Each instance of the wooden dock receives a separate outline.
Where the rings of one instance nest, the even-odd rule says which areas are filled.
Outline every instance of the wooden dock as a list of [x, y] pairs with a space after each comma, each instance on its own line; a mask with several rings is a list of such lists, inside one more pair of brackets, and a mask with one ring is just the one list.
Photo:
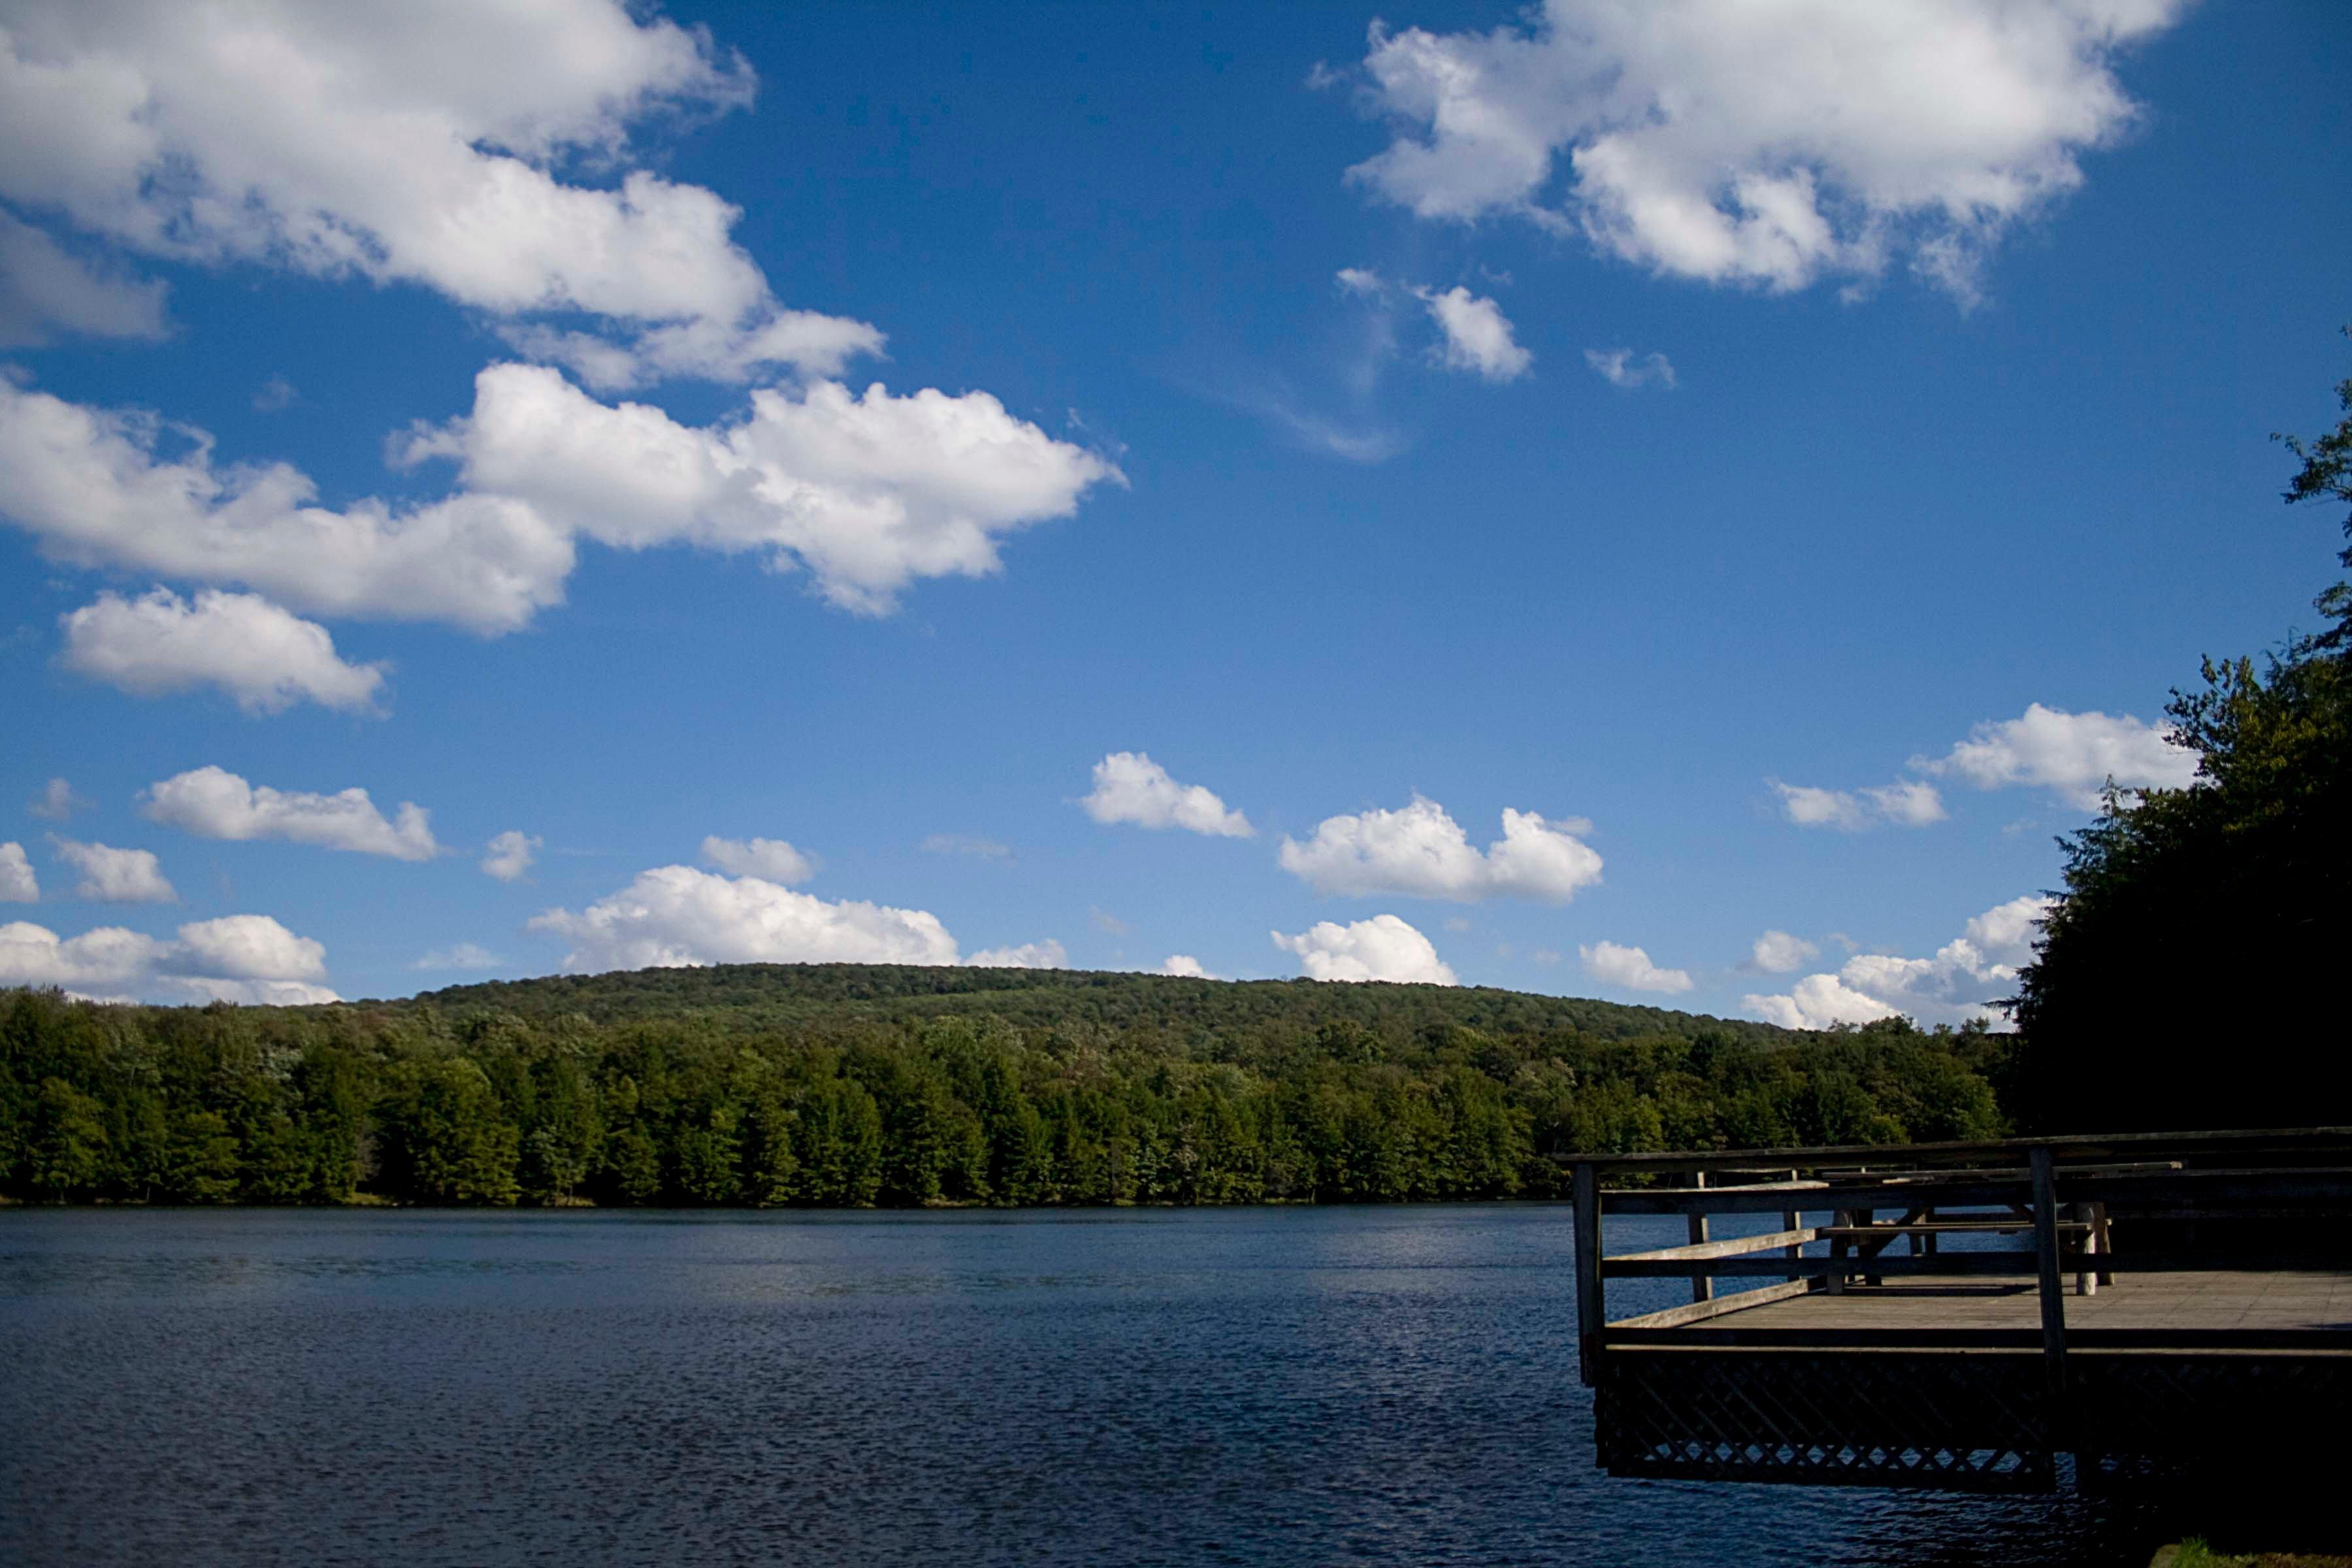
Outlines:
[[[2059, 1483], [2062, 1456], [2083, 1486], [2323, 1432], [2344, 1452], [2352, 1395], [2352, 1128], [2021, 1140], [1988, 1143], [1576, 1157], [1577, 1289], [1584, 1381], [1594, 1387], [1598, 1462], [1613, 1475], [1812, 1483], [2039, 1490]], [[1613, 1321], [1607, 1315], [1608, 1283], [1627, 1278], [1689, 1280], [1688, 1303]], [[1611, 1256], [1604, 1246], [1608, 1216], [1683, 1215], [1687, 1244]], [[1777, 1228], [1730, 1239], [1712, 1235], [1716, 1218], [1735, 1214]]]

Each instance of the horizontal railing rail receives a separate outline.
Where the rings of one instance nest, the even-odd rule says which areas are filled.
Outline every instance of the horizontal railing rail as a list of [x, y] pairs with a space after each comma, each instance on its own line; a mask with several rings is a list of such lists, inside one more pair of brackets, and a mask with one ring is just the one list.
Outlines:
[[2043, 1150], [2058, 1161], [2142, 1155], [2160, 1149], [2168, 1159], [2236, 1152], [2299, 1157], [2327, 1148], [2352, 1152], [2352, 1127], [2074, 1135], [1986, 1141], [1941, 1142], [1902, 1145], [1851, 1145], [1618, 1153], [1564, 1153], [1552, 1156], [1565, 1165], [1591, 1164], [1600, 1173], [1797, 1171], [1863, 1167], [1922, 1170], [1948, 1165], [1984, 1164], [2005, 1156], [2009, 1164], [2023, 1168], [2034, 1150]]

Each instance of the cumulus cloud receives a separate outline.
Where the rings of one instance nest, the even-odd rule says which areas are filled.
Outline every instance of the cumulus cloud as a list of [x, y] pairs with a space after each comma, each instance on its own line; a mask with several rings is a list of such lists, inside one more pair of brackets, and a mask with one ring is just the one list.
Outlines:
[[1789, 290], [1827, 277], [1868, 282], [1897, 260], [1965, 300], [1973, 299], [1981, 259], [2007, 231], [2083, 183], [2080, 155], [2122, 136], [2138, 113], [2111, 68], [2119, 51], [2172, 24], [2182, 0], [2061, 0], [2025, 8], [1993, 0], [1889, 6], [1874, 0], [1553, 0], [1527, 20], [1481, 33], [1371, 28], [1365, 64], [1371, 102], [1398, 127], [1390, 147], [1348, 172], [1351, 181], [1429, 219], [1470, 221], [1489, 214], [1518, 214], [1555, 230], [1580, 230], [1599, 250], [1668, 276]]
[[76, 811], [88, 808], [91, 803], [75, 793], [67, 780], [61, 777], [52, 777], [46, 784], [41, 793], [27, 803], [26, 811], [37, 817], [55, 821], [66, 821]]
[[2197, 755], [2175, 742], [2171, 727], [2146, 723], [2127, 714], [2115, 717], [2097, 711], [2073, 713], [2032, 703], [2019, 719], [1979, 724], [1942, 759], [1915, 758], [1910, 765], [1920, 772], [1958, 778], [1983, 791], [2011, 786], [2046, 787], [2080, 809], [2096, 808], [2102, 787], [2111, 779], [2120, 788], [2186, 788], [2196, 781]]
[[1325, 921], [1293, 937], [1277, 931], [1270, 933], [1275, 946], [1297, 955], [1303, 974], [1316, 980], [1361, 982], [1370, 981], [1450, 985], [1460, 984], [1454, 971], [1439, 958], [1433, 945], [1422, 932], [1395, 915], [1382, 914], [1346, 925]]
[[1838, 974], [1816, 973], [1796, 982], [1788, 994], [1747, 994], [1742, 1004], [1753, 1016], [1789, 1029], [1826, 1029], [1841, 1024], [1860, 1025], [1897, 1015], [1901, 1009], [1850, 988]]
[[1591, 945], [1580, 945], [1578, 952], [1588, 974], [1603, 984], [1633, 990], [1673, 994], [1691, 991], [1695, 984], [1686, 971], [1664, 969], [1654, 964], [1644, 949], [1602, 941]]
[[1965, 939], [1990, 962], [2021, 966], [2030, 960], [2043, 920], [2057, 900], [2046, 895], [2030, 895], [2015, 899], [1969, 920], [1964, 930]]
[[0, 901], [34, 902], [39, 900], [39, 889], [37, 876], [21, 844], [10, 841], [0, 844]]
[[449, 947], [429, 951], [421, 956], [409, 966], [412, 970], [433, 972], [484, 970], [499, 966], [504, 962], [497, 954], [474, 942], [459, 942]]
[[814, 875], [815, 868], [811, 858], [787, 841], [757, 837], [740, 841], [709, 835], [700, 843], [700, 857], [705, 863], [732, 875], [754, 877], [781, 885], [790, 885], [807, 880]]
[[0, 208], [0, 348], [38, 347], [66, 336], [154, 339], [166, 335], [163, 284], [120, 277], [70, 254], [48, 235]]
[[275, 714], [303, 700], [341, 710], [373, 711], [386, 667], [380, 662], [355, 666], [339, 658], [328, 631], [255, 595], [208, 590], [196, 595], [193, 604], [161, 586], [134, 601], [104, 592], [96, 602], [62, 616], [66, 668], [135, 695], [151, 697], [180, 692], [208, 683], [231, 695], [248, 714]]
[[1228, 809], [1219, 796], [1202, 785], [1178, 784], [1162, 766], [1142, 752], [1120, 752], [1108, 754], [1092, 767], [1093, 791], [1079, 803], [1093, 819], [1103, 824], [1129, 823], [1154, 829], [1175, 827], [1207, 836], [1252, 837], [1255, 831], [1243, 812]]
[[216, 466], [205, 434], [175, 426], [171, 433], [185, 449], [168, 456], [158, 447], [166, 428], [149, 414], [81, 406], [0, 379], [0, 515], [33, 534], [46, 556], [68, 564], [135, 570], [199, 583], [241, 584], [311, 614], [445, 621], [486, 634], [512, 630], [560, 599], [575, 558], [572, 536], [517, 500], [463, 494], [411, 508], [364, 500], [341, 510], [317, 506], [311, 479], [284, 463]]
[[1549, 822], [1538, 814], [1506, 808], [1502, 815], [1505, 836], [1481, 853], [1471, 846], [1465, 832], [1439, 804], [1416, 795], [1408, 807], [1328, 817], [1305, 843], [1285, 837], [1277, 856], [1281, 866], [1323, 894], [1413, 896], [1471, 902], [1493, 897], [1526, 897], [1562, 903], [1601, 879], [1602, 858], [1578, 836], [1591, 832], [1591, 824], [1579, 818]]
[[1677, 384], [1675, 369], [1665, 355], [1660, 352], [1639, 357], [1630, 347], [1606, 351], [1589, 349], [1583, 353], [1587, 364], [1614, 386], [1627, 390], [1654, 383], [1672, 391]]
[[95, 409], [0, 380], [0, 514], [32, 534], [47, 557], [69, 564], [136, 570], [200, 583], [243, 585], [311, 615], [441, 621], [489, 636], [513, 631], [563, 598], [581, 536], [625, 551], [680, 543], [728, 553], [755, 553], [774, 572], [805, 571], [816, 593], [843, 608], [880, 615], [916, 579], [995, 573], [1003, 538], [1032, 522], [1071, 514], [1088, 488], [1124, 478], [1110, 462], [1013, 416], [987, 393], [891, 395], [877, 384], [860, 395], [835, 382], [754, 392], [748, 416], [706, 427], [683, 426], [649, 405], [599, 403], [544, 367], [501, 363], [479, 373], [471, 416], [409, 433], [394, 445], [399, 462], [455, 458], [461, 483], [452, 495], [413, 505], [362, 500], [340, 510], [319, 506], [311, 478], [284, 463], [218, 465], [204, 431], [173, 427], [137, 411]]
[[878, 383], [860, 394], [833, 381], [754, 391], [747, 416], [708, 427], [684, 426], [650, 405], [598, 403], [546, 368], [505, 363], [479, 373], [471, 416], [413, 433], [394, 452], [403, 462], [454, 458], [469, 496], [502, 498], [562, 529], [623, 550], [681, 543], [728, 553], [758, 553], [772, 571], [806, 570], [819, 594], [844, 609], [883, 614], [915, 579], [992, 574], [998, 568], [1004, 536], [1040, 520], [1070, 515], [1087, 489], [1125, 479], [1111, 462], [1012, 416], [986, 392], [890, 394]]
[[324, 948], [319, 942], [298, 936], [269, 916], [241, 914], [183, 925], [173, 942], [117, 927], [100, 927], [69, 939], [32, 922], [0, 923], [0, 985], [98, 987], [160, 994], [173, 999], [299, 1005], [337, 1001], [336, 993], [314, 983], [324, 976]]
[[1999, 1025], [2006, 1016], [1995, 1005], [2014, 990], [2020, 965], [2031, 959], [2032, 942], [2052, 900], [2030, 896], [2010, 900], [1968, 921], [1964, 935], [1944, 945], [1929, 959], [1876, 953], [1854, 953], [1837, 972], [1806, 975], [1783, 994], [1746, 994], [1742, 1003], [1751, 1014], [1788, 1028], [1821, 1029], [1839, 1024], [1859, 1024], [1903, 1014], [1924, 1023], [1960, 1023], [1976, 1018]]
[[1775, 929], [1768, 931], [1756, 939], [1752, 946], [1750, 964], [1756, 970], [1771, 973], [1791, 973], [1820, 954], [1818, 945], [1793, 934]]
[[[633, 166], [631, 130], [660, 115], [722, 113], [751, 101], [752, 72], [706, 37], [612, 0], [438, 0], [392, 17], [360, 7], [262, 4], [229, 11], [157, 3], [40, 6], [14, 17], [0, 56], [0, 195], [134, 253], [182, 260], [257, 263], [313, 275], [421, 285], [504, 322], [512, 340], [602, 384], [628, 385], [675, 374], [740, 381], [780, 364], [823, 375], [884, 342], [871, 325], [781, 307], [756, 263], [730, 237], [740, 211], [712, 192]], [[607, 186], [569, 184], [558, 171], [584, 165], [618, 173]], [[137, 295], [104, 308], [143, 324]]]
[[115, 902], [176, 902], [178, 894], [160, 870], [157, 858], [152, 851], [114, 847], [100, 843], [84, 843], [51, 837], [56, 856], [81, 874], [74, 894], [84, 900]]
[[576, 912], [552, 909], [530, 921], [530, 929], [562, 938], [572, 945], [562, 962], [568, 970], [587, 972], [734, 963], [872, 963], [946, 965], [958, 963], [958, 944], [931, 913], [855, 901], [828, 901], [752, 877], [734, 879], [675, 864], [642, 872], [629, 886]]
[[331, 795], [285, 791], [251, 784], [242, 777], [212, 764], [157, 783], [143, 793], [142, 812], [149, 819], [206, 838], [238, 841], [275, 839], [415, 861], [428, 859], [442, 852], [429, 827], [429, 813], [410, 802], [401, 802], [394, 819], [388, 821], [372, 801], [366, 789], [354, 786]]
[[324, 947], [320, 942], [298, 936], [271, 917], [244, 913], [180, 926], [181, 961], [191, 973], [247, 980], [314, 979], [324, 973]]
[[1039, 969], [1060, 969], [1067, 967], [1067, 952], [1059, 942], [1050, 938], [1040, 942], [978, 951], [964, 961], [968, 966]]
[[534, 863], [536, 851], [543, 845], [541, 838], [516, 830], [509, 830], [493, 837], [478, 866], [484, 874], [502, 882], [513, 882], [524, 876]]
[[1447, 368], [1468, 371], [1495, 383], [1509, 382], [1528, 373], [1535, 356], [1515, 341], [1513, 326], [1493, 299], [1472, 295], [1466, 288], [1458, 286], [1442, 293], [1425, 288], [1413, 290], [1441, 331], [1442, 341], [1432, 356]]
[[1769, 780], [1771, 788], [1780, 795], [1786, 820], [1801, 826], [1829, 826], [1853, 833], [1882, 825], [1922, 826], [1945, 819], [1947, 814], [1939, 794], [1933, 785], [1918, 780], [1900, 780], [1893, 784], [1854, 791], [1838, 791], [1812, 786], [1790, 785], [1778, 780]]
[[1206, 979], [1218, 978], [1207, 971], [1196, 957], [1187, 954], [1171, 954], [1164, 961], [1157, 973], [1164, 975]]

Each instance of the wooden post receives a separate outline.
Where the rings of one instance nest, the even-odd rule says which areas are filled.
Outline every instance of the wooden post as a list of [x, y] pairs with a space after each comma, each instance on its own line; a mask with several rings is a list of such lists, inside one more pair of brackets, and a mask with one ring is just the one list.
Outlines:
[[1587, 1387], [1596, 1384], [1602, 1329], [1605, 1322], [1601, 1259], [1601, 1209], [1595, 1168], [1590, 1162], [1580, 1162], [1574, 1167], [1572, 1185], [1575, 1231], [1575, 1258], [1580, 1379]]
[[[1841, 1236], [1831, 1237], [1825, 1289], [1830, 1295], [1843, 1295], [1846, 1286], [1845, 1264], [1851, 1242], [1848, 1237]], [[1840, 1209], [1832, 1211], [1832, 1226], [1843, 1229], [1854, 1225], [1853, 1210]]]
[[2060, 1265], [2059, 1233], [2053, 1153], [2046, 1145], [2030, 1150], [2033, 1227], [2038, 1269], [2039, 1294], [2053, 1447], [2061, 1446], [2057, 1436], [2064, 1426], [2066, 1388], [2064, 1300]]
[[[2106, 1205], [2103, 1201], [2088, 1205], [2091, 1226], [2090, 1236], [2095, 1246], [2095, 1251], [2104, 1258], [2112, 1252], [2113, 1247]], [[2110, 1287], [2115, 1283], [2111, 1274], [2103, 1269], [2095, 1276], [2097, 1286]]]
[[2070, 1218], [2084, 1226], [2078, 1246], [2074, 1290], [2078, 1297], [2095, 1296], [2100, 1281], [2092, 1260], [2098, 1250], [2096, 1230], [2090, 1223], [2093, 1205], [2086, 1204], [2071, 1204], [2065, 1206]]
[[[1695, 1212], [1687, 1216], [1687, 1239], [1693, 1245], [1711, 1240], [1709, 1216], [1704, 1213]], [[1704, 1275], [1693, 1275], [1691, 1282], [1692, 1300], [1696, 1302], [1706, 1301], [1714, 1298], [1713, 1279]], [[1707, 1172], [1692, 1172], [1692, 1187], [1703, 1190], [1707, 1186]]]
[[[1802, 1227], [1801, 1210], [1789, 1210], [1782, 1213], [1782, 1227], [1784, 1231], [1794, 1231]], [[1801, 1256], [1801, 1245], [1792, 1244], [1784, 1248], [1784, 1255], [1790, 1259], [1799, 1259]], [[1788, 1181], [1793, 1184], [1799, 1178], [1799, 1172], [1792, 1170], [1788, 1173]], [[1787, 1277], [1790, 1282], [1801, 1277], [1797, 1272]]]

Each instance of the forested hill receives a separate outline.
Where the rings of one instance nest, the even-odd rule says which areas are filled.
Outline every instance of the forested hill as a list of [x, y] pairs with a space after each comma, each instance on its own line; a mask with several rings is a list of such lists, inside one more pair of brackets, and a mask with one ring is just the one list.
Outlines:
[[1328, 1023], [1347, 1023], [1399, 1044], [1452, 1026], [1513, 1037], [1573, 1033], [1601, 1041], [1702, 1034], [1764, 1045], [1791, 1037], [1773, 1026], [1655, 1008], [1486, 988], [1386, 984], [1339, 984], [1301, 980], [1232, 982], [1114, 972], [832, 963], [725, 965], [548, 977], [452, 987], [385, 1006], [430, 1005], [455, 1021], [499, 1012], [535, 1020], [577, 1014], [599, 1024], [655, 1017], [702, 1019], [731, 1031], [761, 1031], [825, 1023], [911, 1024], [947, 1016], [990, 1016], [1029, 1030], [1076, 1025], [1192, 1043], [1312, 1033]]
[[843, 965], [678, 969], [463, 987], [404, 1000], [299, 1008], [104, 1006], [48, 991], [0, 991], [0, 1199], [78, 1202], [866, 1205], [1389, 1201], [1558, 1195], [1567, 1152], [1977, 1138], [2004, 1125], [1993, 1091], [2007, 1043], [1975, 1030], [1923, 1034], [1900, 1019], [1821, 1036], [1644, 1008], [1481, 989]]

